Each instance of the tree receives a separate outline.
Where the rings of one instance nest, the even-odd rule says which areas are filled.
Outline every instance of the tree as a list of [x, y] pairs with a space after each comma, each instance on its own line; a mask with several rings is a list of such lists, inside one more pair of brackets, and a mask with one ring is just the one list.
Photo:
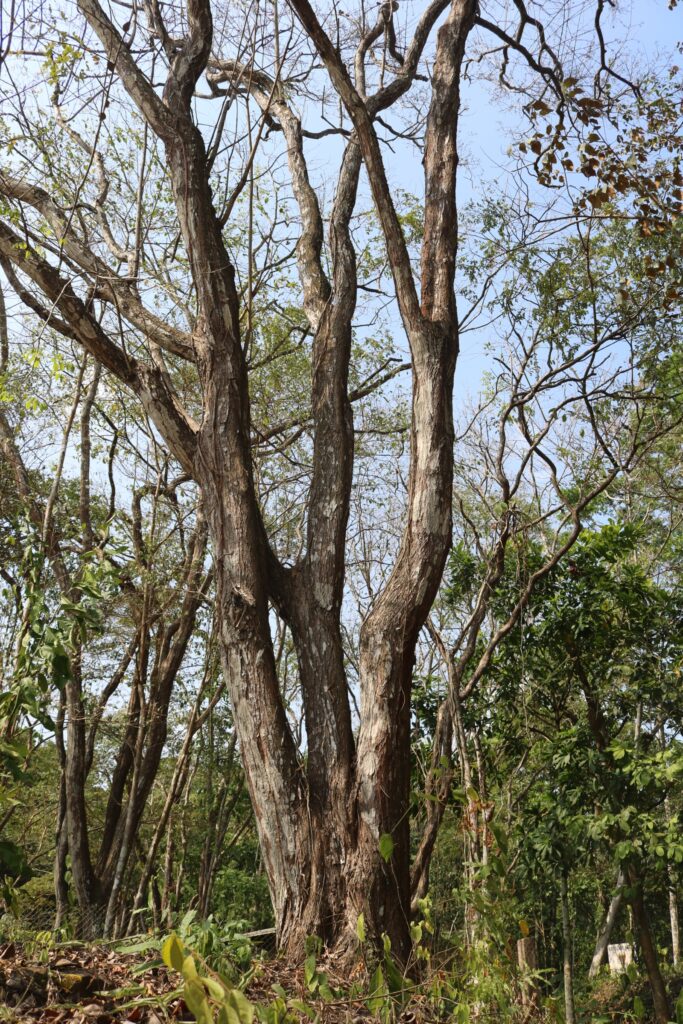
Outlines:
[[[291, 0], [289, 11], [257, 9], [241, 23], [210, 0], [191, 0], [182, 14], [145, 4], [145, 27], [134, 9], [119, 26], [95, 0], [78, 0], [88, 30], [83, 41], [58, 28], [44, 43], [53, 112], [51, 123], [31, 131], [20, 102], [15, 106], [18, 141], [0, 174], [2, 267], [18, 297], [45, 323], [76, 343], [139, 401], [165, 446], [200, 491], [213, 550], [219, 644], [248, 788], [252, 800], [281, 945], [300, 953], [310, 932], [343, 949], [354, 948], [361, 913], [372, 936], [388, 935], [398, 958], [406, 960], [410, 946], [410, 714], [415, 648], [440, 584], [451, 541], [453, 476], [453, 383], [460, 338], [456, 305], [458, 124], [466, 55], [476, 34], [501, 54], [504, 81], [513, 55], [522, 99], [549, 96], [560, 114], [586, 128], [609, 101], [606, 83], [613, 79], [600, 26], [603, 3], [597, 3], [596, 95], [588, 100], [576, 90], [542, 25], [517, 1], [513, 25], [497, 9], [483, 14], [473, 0], [430, 0], [400, 51], [395, 5], [383, 4], [373, 25], [361, 8], [333, 41], [307, 0]], [[349, 381], [359, 279], [352, 220], [364, 166], [409, 353], [412, 384], [409, 465], [403, 529], [395, 559], [362, 623], [357, 656], [361, 719], [354, 733], [345, 662], [342, 623], [346, 545], [354, 465], [353, 393]], [[310, 335], [310, 388], [295, 422], [270, 429], [255, 417], [260, 284], [254, 247], [256, 160], [268, 132], [281, 133], [299, 222], [296, 256], [306, 335]], [[424, 185], [417, 288], [409, 244], [387, 178], [378, 126], [425, 77], [426, 107], [410, 131], [422, 151]], [[258, 443], [304, 428], [309, 431], [305, 539], [301, 553], [280, 550], [261, 485]], [[273, 609], [287, 623], [297, 655], [306, 738], [305, 759], [294, 741], [278, 678], [271, 626]], [[139, 186], [133, 192], [107, 168], [107, 147], [130, 114], [131, 102], [142, 119]], [[303, 140], [323, 135], [344, 146], [334, 200], [328, 217], [309, 174]], [[318, 99], [326, 122], [330, 86], [340, 109], [331, 127], [304, 127], [294, 96]], [[220, 105], [209, 138], [203, 130], [204, 110], [213, 99]], [[243, 194], [247, 209], [245, 231], [236, 231], [235, 208]], [[541, 443], [527, 422], [526, 444], [535, 451]], [[79, 113], [81, 81], [92, 104]], [[188, 325], [180, 328], [172, 308], [183, 307]], [[43, 181], [29, 169], [33, 161], [48, 169]], [[245, 139], [242, 171], [230, 176]], [[229, 123], [230, 107], [239, 97], [241, 114]], [[262, 245], [276, 247], [272, 231]]]
[[[496, 671], [515, 689], [527, 679], [534, 689], [527, 697], [533, 726], [545, 751], [540, 762], [550, 774], [540, 786], [532, 775], [526, 800], [530, 816], [523, 826], [529, 872], [533, 874], [545, 860], [563, 863], [561, 892], [564, 918], [567, 904], [566, 874], [570, 859], [585, 860], [596, 843], [606, 843], [629, 901], [652, 990], [656, 1021], [668, 1021], [667, 997], [658, 961], [650, 914], [644, 896], [646, 882], [656, 867], [683, 858], [674, 823], [657, 813], [670, 791], [674, 791], [683, 766], [678, 732], [681, 692], [675, 681], [681, 654], [679, 582], [672, 591], [660, 589], [635, 559], [637, 531], [632, 525], [610, 524], [583, 536], [567, 564], [553, 574], [551, 588], [545, 583], [531, 604], [516, 644], [503, 651]], [[660, 722], [670, 740], [661, 751], [656, 734]]]

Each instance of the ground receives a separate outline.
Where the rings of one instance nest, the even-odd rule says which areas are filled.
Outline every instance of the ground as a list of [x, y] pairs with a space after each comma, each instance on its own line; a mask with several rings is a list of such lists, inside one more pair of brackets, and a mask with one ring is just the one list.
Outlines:
[[165, 1021], [188, 1019], [179, 991], [178, 982], [159, 962], [141, 960], [139, 955], [120, 953], [104, 946], [88, 946], [65, 944], [47, 949], [23, 947], [8, 942], [0, 948], [0, 1020], [41, 1024], [112, 1024], [116, 1022], [135, 1024], [161, 1024]]
[[[306, 964], [295, 964], [284, 958], [256, 958], [229, 981], [222, 994], [234, 991], [235, 977], [248, 1000], [239, 1009], [247, 1008], [247, 1015], [218, 1016], [222, 1001], [210, 999], [204, 1012], [191, 1013], [192, 998], [185, 961], [184, 977], [163, 965], [161, 940], [147, 935], [122, 945], [67, 942], [54, 945], [47, 933], [38, 933], [33, 941], [0, 944], [0, 1024], [172, 1024], [200, 1020], [206, 1023], [224, 1020], [236, 1024], [326, 1024], [436, 1024], [440, 1022], [478, 1024], [554, 1024], [564, 1019], [558, 1000], [542, 1000], [534, 1009], [517, 995], [504, 1011], [499, 1002], [468, 1001], [466, 1012], [460, 998], [449, 985], [449, 970], [433, 965], [419, 984], [404, 977], [401, 990], [388, 991], [390, 974], [368, 971], [360, 962], [350, 975], [346, 966], [343, 975], [333, 959], [323, 954], [309, 957]], [[641, 974], [632, 980], [604, 976], [596, 987], [580, 1001], [580, 1024], [647, 1024], [651, 1019], [651, 1002], [647, 985]], [[683, 1009], [683, 974], [675, 973], [670, 978], [670, 999]], [[197, 959], [199, 993], [208, 994], [200, 978], [219, 979], [207, 965]]]
[[[184, 980], [163, 965], [160, 955], [152, 949], [126, 953], [112, 946], [69, 943], [52, 946], [37, 944], [6, 943], [0, 947], [0, 1021], [10, 1024], [142, 1024], [168, 1024], [195, 1020], [182, 996]], [[294, 965], [282, 959], [256, 960], [248, 972], [245, 990], [250, 1001], [266, 1010], [263, 1019], [285, 1024], [315, 1020], [329, 1024], [349, 1024], [378, 1018], [368, 998], [368, 976], [359, 965], [356, 979], [336, 972], [334, 962], [324, 957], [317, 961], [315, 977], [306, 974], [306, 965]], [[396, 1005], [395, 1021], [427, 1023], [438, 1020], [425, 996], [415, 990], [403, 1006]]]

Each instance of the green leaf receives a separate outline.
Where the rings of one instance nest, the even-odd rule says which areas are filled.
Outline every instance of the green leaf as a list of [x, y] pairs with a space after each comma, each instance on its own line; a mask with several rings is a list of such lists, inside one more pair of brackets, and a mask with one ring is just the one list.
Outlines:
[[388, 863], [393, 854], [394, 848], [394, 840], [390, 833], [385, 833], [380, 836], [379, 843], [379, 852], [385, 863]]
[[316, 954], [310, 954], [306, 959], [304, 965], [304, 979], [309, 990], [313, 991], [317, 985]]
[[163, 944], [162, 951], [162, 958], [165, 964], [170, 968], [180, 973], [182, 972], [185, 957], [183, 947], [175, 933], [172, 933]]
[[186, 981], [194, 980], [198, 978], [198, 974], [193, 956], [187, 956], [183, 961], [181, 970], [183, 976]]
[[288, 1002], [290, 1007], [298, 1012], [303, 1014], [311, 1020], [315, 1021], [317, 1017], [316, 1011], [302, 1000], [298, 999], [292, 999]]
[[145, 938], [145, 939], [130, 943], [123, 943], [113, 947], [116, 952], [123, 954], [129, 954], [145, 952], [152, 950], [158, 950], [159, 946], [158, 940], [154, 938]]
[[356, 930], [356, 934], [358, 939], [361, 944], [365, 943], [366, 939], [366, 935], [364, 915], [362, 912], [357, 919]]
[[226, 1001], [227, 1005], [232, 1006], [237, 1014], [238, 1018], [239, 1024], [252, 1024], [254, 1018], [255, 1010], [254, 1006], [244, 995], [239, 989], [233, 989], [228, 993]]
[[368, 1000], [368, 1007], [371, 1013], [376, 1014], [380, 1010], [387, 995], [387, 991], [381, 966], [378, 966], [371, 977], [369, 988], [370, 997]]
[[215, 979], [211, 977], [204, 977], [202, 980], [209, 995], [216, 1000], [223, 1000], [226, 994], [226, 990], [225, 986]]
[[679, 995], [675, 1005], [674, 1011], [676, 1024], [683, 1024], [683, 989]]
[[197, 911], [193, 908], [186, 912], [179, 924], [179, 932], [184, 935], [186, 934], [187, 930], [196, 917]]
[[324, 1002], [329, 1003], [333, 1001], [335, 997], [334, 994], [329, 985], [326, 974], [323, 973], [319, 975], [318, 991]]
[[491, 823], [489, 827], [495, 838], [500, 850], [505, 854], [508, 850], [508, 838], [506, 832], [502, 826], [498, 824]]
[[385, 968], [387, 981], [390, 993], [394, 995], [403, 992], [405, 985], [405, 979], [403, 974], [396, 965], [391, 957], [387, 956], [385, 959]]
[[207, 1000], [204, 988], [201, 981], [197, 979], [193, 979], [187, 982], [183, 990], [183, 998], [196, 1020], [197, 1024], [213, 1024], [213, 1016]]

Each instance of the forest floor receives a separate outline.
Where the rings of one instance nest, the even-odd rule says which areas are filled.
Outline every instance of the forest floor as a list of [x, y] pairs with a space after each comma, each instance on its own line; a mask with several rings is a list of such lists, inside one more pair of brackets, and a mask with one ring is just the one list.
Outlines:
[[[195, 1020], [182, 997], [182, 977], [166, 968], [155, 952], [127, 952], [107, 944], [64, 943], [46, 946], [36, 943], [6, 942], [0, 945], [0, 1024], [184, 1024]], [[363, 1024], [378, 1019], [369, 1009], [366, 985], [364, 995], [322, 999], [311, 994], [302, 967], [279, 958], [254, 961], [244, 990], [251, 1003], [272, 1008], [279, 995], [282, 1013], [268, 1014], [262, 1019], [319, 1024]], [[643, 978], [628, 989], [617, 979], [606, 977], [587, 1001], [580, 1020], [624, 1024], [636, 1020], [650, 1022], [650, 996]], [[445, 1017], [435, 1012], [434, 1004], [417, 988], [392, 1018], [399, 1024], [434, 1024]], [[486, 1024], [497, 1022], [533, 1024], [560, 1019], [555, 1013], [518, 1006], [509, 1015], [478, 1013], [468, 1018]], [[335, 974], [334, 963], [325, 958], [324, 967], [333, 994], [353, 991], [355, 979]], [[683, 990], [683, 974], [671, 980], [670, 995], [674, 1003]], [[634, 998], [641, 1000], [642, 1012], [633, 1014]]]
[[[195, 1021], [182, 998], [182, 979], [164, 966], [160, 957], [122, 952], [108, 945], [68, 943], [43, 948], [11, 942], [0, 945], [0, 1024], [158, 1024]], [[312, 1015], [325, 1024], [335, 1024], [372, 1018], [364, 999], [343, 999], [327, 1002], [314, 998], [307, 992], [302, 968], [278, 959], [255, 962], [246, 991], [249, 999], [264, 1006], [286, 990], [287, 996], [306, 1004], [308, 1013], [289, 1012], [288, 1020], [310, 1021]], [[425, 1005], [422, 1013], [416, 1013], [419, 996], [405, 1020], [425, 1022], [435, 1019]], [[328, 963], [329, 982], [348, 983], [348, 978], [336, 978]]]
[[[48, 945], [8, 941], [0, 944], [0, 1024], [175, 1024], [195, 1021], [182, 997], [183, 979], [176, 973], [167, 969], [157, 952], [126, 952], [111, 945], [70, 942]], [[280, 1004], [280, 1013], [266, 1013], [267, 1020], [306, 1024], [361, 1024], [380, 1019], [369, 1007], [366, 970], [359, 963], [357, 979], [336, 971], [333, 959], [323, 955], [319, 962], [329, 986], [325, 999], [311, 992], [302, 966], [281, 958], [256, 959], [252, 964], [244, 991], [250, 1001], [265, 1009]], [[444, 1016], [436, 1013], [427, 996], [417, 987], [391, 1017], [399, 1024], [434, 1024]], [[354, 988], [363, 989], [365, 994], [352, 995]], [[527, 1024], [531, 1024], [530, 1015], [524, 1014]]]
[[159, 961], [145, 961], [135, 954], [122, 954], [106, 946], [65, 944], [37, 952], [11, 942], [0, 946], [0, 1021], [42, 1024], [124, 1024], [162, 1024], [169, 1021], [191, 1019], [180, 996], [178, 981]]

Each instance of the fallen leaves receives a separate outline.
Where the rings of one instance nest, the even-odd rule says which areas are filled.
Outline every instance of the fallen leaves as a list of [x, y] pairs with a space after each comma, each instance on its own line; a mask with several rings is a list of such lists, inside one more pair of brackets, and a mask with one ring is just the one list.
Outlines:
[[139, 955], [121, 953], [103, 945], [88, 946], [73, 944], [54, 948], [36, 957], [13, 943], [0, 947], [0, 1002], [6, 1007], [4, 1019], [13, 1024], [23, 1022], [39, 1024], [164, 1024], [189, 1017], [175, 982], [157, 956], [150, 956], [141, 964]]

